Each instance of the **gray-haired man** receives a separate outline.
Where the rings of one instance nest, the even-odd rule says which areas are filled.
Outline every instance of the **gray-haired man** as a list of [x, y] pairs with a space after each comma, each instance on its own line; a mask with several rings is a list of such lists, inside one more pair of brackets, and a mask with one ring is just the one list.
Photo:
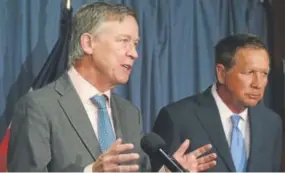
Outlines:
[[[140, 144], [142, 125], [141, 116], [139, 110], [129, 102], [111, 93], [111, 89], [119, 84], [124, 84], [128, 81], [134, 62], [138, 56], [136, 49], [139, 39], [139, 31], [135, 13], [130, 9], [122, 5], [115, 5], [104, 3], [94, 3], [84, 6], [74, 15], [69, 53], [70, 63], [69, 71], [56, 81], [37, 91], [28, 94], [20, 100], [16, 106], [11, 129], [11, 138], [8, 155], [8, 171], [28, 172], [49, 171], [91, 171], [95, 172], [136, 171], [151, 171], [148, 157], [141, 151]], [[215, 154], [210, 154], [200, 159], [196, 158], [210, 149], [209, 144], [188, 154], [183, 154], [190, 143], [186, 141], [174, 156], [185, 168], [193, 171], [204, 170], [215, 165]]]

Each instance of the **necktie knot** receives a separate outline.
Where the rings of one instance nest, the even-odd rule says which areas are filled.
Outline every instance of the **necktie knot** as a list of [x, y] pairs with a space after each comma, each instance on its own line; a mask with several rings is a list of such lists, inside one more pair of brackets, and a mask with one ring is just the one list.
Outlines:
[[238, 128], [239, 121], [241, 117], [238, 115], [235, 115], [231, 116], [231, 117], [233, 125], [233, 127]]
[[96, 95], [92, 97], [91, 100], [93, 103], [97, 105], [98, 109], [106, 109], [106, 97], [103, 95]]

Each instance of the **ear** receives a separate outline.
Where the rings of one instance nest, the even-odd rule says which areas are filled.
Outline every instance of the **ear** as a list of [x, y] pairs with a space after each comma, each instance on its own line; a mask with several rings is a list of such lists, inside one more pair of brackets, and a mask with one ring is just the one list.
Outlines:
[[92, 36], [90, 34], [86, 33], [85, 33], [81, 35], [80, 42], [81, 47], [83, 50], [85, 54], [91, 54], [93, 53], [92, 44]]
[[225, 65], [220, 64], [216, 64], [216, 71], [217, 79], [219, 83], [220, 84], [224, 84], [225, 82], [226, 70], [224, 66]]

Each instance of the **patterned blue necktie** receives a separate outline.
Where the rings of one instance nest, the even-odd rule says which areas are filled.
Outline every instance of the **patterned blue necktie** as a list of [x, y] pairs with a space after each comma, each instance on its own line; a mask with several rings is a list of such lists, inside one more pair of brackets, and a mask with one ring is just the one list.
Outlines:
[[98, 110], [98, 138], [102, 152], [106, 151], [115, 141], [115, 135], [113, 132], [113, 131], [110, 119], [108, 113], [106, 105], [106, 100], [105, 96], [101, 95], [97, 95], [91, 98], [91, 99], [93, 103], [97, 106]]
[[240, 118], [242, 118], [238, 115], [234, 115], [230, 118], [232, 119], [233, 127], [232, 131], [231, 148], [231, 152], [233, 161], [237, 172], [245, 172], [246, 166], [246, 151], [245, 146], [244, 139], [240, 130], [238, 126]]

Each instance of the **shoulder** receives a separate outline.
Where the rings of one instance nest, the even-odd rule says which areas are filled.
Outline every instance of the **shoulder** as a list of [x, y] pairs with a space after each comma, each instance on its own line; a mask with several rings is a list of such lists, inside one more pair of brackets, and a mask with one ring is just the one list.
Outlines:
[[179, 100], [171, 103], [162, 108], [162, 110], [171, 111], [169, 112], [178, 111], [183, 112], [187, 111], [189, 112], [191, 110], [198, 109], [202, 104], [201, 100], [203, 96], [203, 93], [200, 93], [195, 95], [186, 97]]
[[61, 110], [61, 108], [58, 101], [60, 98], [60, 94], [56, 92], [54, 88], [55, 84], [55, 82], [53, 82], [49, 84], [41, 88], [41, 89], [30, 91], [20, 98], [13, 107], [13, 115], [12, 119], [14, 120], [18, 118], [35, 119], [45, 119], [48, 121], [52, 120], [52, 119], [58, 115]]
[[[249, 115], [254, 118], [251, 119], [257, 121], [257, 123], [262, 124], [262, 126], [266, 127], [268, 128], [264, 128], [265, 132], [266, 134], [266, 132], [272, 135], [273, 134], [278, 132], [279, 133], [281, 132], [282, 128], [282, 120], [280, 116], [272, 110], [268, 108], [261, 102], [260, 103], [253, 107], [250, 107], [249, 110]], [[251, 124], [251, 121], [250, 122]]]
[[40, 89], [36, 90], [32, 90], [27, 93], [23, 96], [21, 97], [17, 103], [18, 104], [24, 104], [22, 103], [29, 104], [34, 104], [49, 103], [58, 98], [59, 96], [55, 90], [54, 91], [55, 82], [51, 82], [53, 83], [47, 85]]
[[176, 122], [180, 124], [178, 124], [180, 127], [181, 122], [188, 121], [188, 122], [192, 122], [196, 119], [196, 115], [202, 107], [201, 99], [202, 95], [203, 94], [196, 94], [198, 95], [190, 96], [186, 97], [174, 102], [167, 105], [162, 108], [161, 109], [156, 119], [157, 122], [171, 122], [175, 123]]
[[35, 127], [39, 127], [39, 124], [40, 125], [46, 129], [48, 129], [49, 123], [47, 123], [51, 120], [49, 119], [50, 115], [57, 115], [53, 113], [55, 109], [55, 107], [51, 105], [57, 102], [50, 99], [52, 98], [56, 98], [55, 94], [53, 94], [52, 89], [52, 84], [46, 86], [41, 89], [33, 91], [30, 91], [19, 99], [14, 106], [12, 112], [13, 112], [12, 119], [12, 124], [11, 128], [14, 132], [19, 126], [20, 125], [24, 128], [30, 128], [32, 123]]
[[272, 110], [264, 105], [260, 103], [260, 104], [255, 107], [260, 110], [258, 111], [261, 112], [262, 116], [263, 116], [265, 121], [270, 125], [281, 126], [282, 122], [282, 120], [280, 116]]

